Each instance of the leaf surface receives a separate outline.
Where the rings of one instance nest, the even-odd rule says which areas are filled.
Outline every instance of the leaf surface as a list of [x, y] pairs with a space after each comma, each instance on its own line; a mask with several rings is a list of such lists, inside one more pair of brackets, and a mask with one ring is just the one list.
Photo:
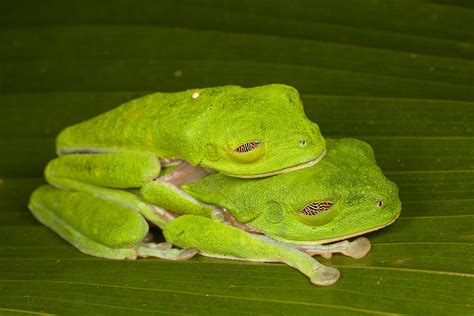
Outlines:
[[[410, 313], [415, 314], [472, 314], [474, 301], [474, 8], [469, 1], [354, 0], [320, 1], [151, 1], [46, 1], [16, 0], [0, 4], [0, 236], [0, 314], [47, 313], [71, 314], [100, 313], [112, 314], [149, 313], [266, 313], [270, 314], [327, 313], [342, 315]], [[308, 116], [319, 124], [326, 137], [357, 137], [370, 143], [383, 170], [399, 185], [403, 208], [401, 217], [391, 226], [368, 235], [374, 247], [367, 257], [355, 260], [338, 255], [321, 262], [341, 269], [341, 279], [331, 287], [317, 287], [296, 270], [281, 264], [263, 264], [197, 257], [188, 262], [172, 262], [160, 260], [112, 261], [83, 255], [35, 220], [26, 207], [29, 195], [42, 182], [43, 167], [54, 155], [54, 137], [63, 127], [82, 121], [129, 100], [153, 91], [177, 91], [189, 88], [228, 84], [251, 86], [274, 82], [294, 85], [301, 93]]]

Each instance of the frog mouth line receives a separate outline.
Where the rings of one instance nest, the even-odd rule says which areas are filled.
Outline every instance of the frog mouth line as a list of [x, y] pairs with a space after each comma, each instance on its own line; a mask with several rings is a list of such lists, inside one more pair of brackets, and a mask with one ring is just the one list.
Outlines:
[[374, 228], [369, 229], [364, 231], [351, 234], [317, 241], [291, 241], [291, 240], [275, 238], [274, 236], [270, 237], [281, 242], [287, 243], [291, 245], [317, 245], [330, 243], [344, 240], [369, 233], [383, 228], [390, 225], [395, 222], [398, 218], [400, 214], [398, 214], [398, 216], [388, 223], [385, 224]]
[[270, 176], [274, 175], [287, 173], [303, 169], [310, 167], [316, 164], [322, 160], [326, 154], [326, 149], [324, 149], [319, 156], [315, 159], [305, 163], [285, 168], [270, 172], [267, 173], [255, 174], [238, 175], [227, 173], [221, 171], [223, 174], [234, 177], [241, 178], [249, 179], [254, 178], [261, 178]]

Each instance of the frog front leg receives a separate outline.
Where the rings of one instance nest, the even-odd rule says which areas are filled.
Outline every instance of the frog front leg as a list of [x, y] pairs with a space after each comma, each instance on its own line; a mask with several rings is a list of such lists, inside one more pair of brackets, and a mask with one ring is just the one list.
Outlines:
[[[48, 182], [59, 188], [88, 192], [98, 197], [116, 202], [130, 207], [139, 209], [147, 219], [161, 227], [170, 219], [160, 219], [164, 208], [179, 213], [196, 214], [210, 216], [215, 207], [199, 202], [179, 189], [176, 185], [160, 180], [161, 163], [157, 157], [150, 154], [132, 151], [122, 151], [113, 150], [103, 153], [70, 154], [59, 157], [51, 161], [46, 168], [45, 175]], [[142, 196], [122, 190], [128, 188], [142, 188]], [[142, 198], [158, 206], [151, 211]]]
[[217, 208], [214, 206], [199, 201], [192, 196], [185, 192], [180, 187], [181, 185], [198, 180], [208, 175], [210, 173], [204, 169], [194, 167], [183, 161], [179, 163], [175, 169], [152, 181], [147, 182], [140, 190], [140, 194], [148, 201], [170, 210], [183, 214], [190, 214], [199, 215], [207, 217], [213, 217]]
[[134, 259], [138, 257], [154, 257], [173, 260], [187, 260], [197, 253], [197, 249], [189, 248], [180, 250], [171, 247], [170, 243], [154, 243], [145, 241], [149, 230], [148, 224], [140, 214], [132, 209], [96, 197], [86, 192], [70, 191], [64, 191], [48, 185], [43, 185], [34, 191], [30, 199], [29, 208], [37, 219], [84, 253], [95, 256], [113, 259]]
[[331, 258], [333, 253], [340, 253], [355, 259], [359, 259], [365, 256], [369, 252], [371, 248], [371, 244], [368, 238], [363, 237], [359, 237], [352, 241], [346, 240], [330, 244], [313, 245], [311, 244], [304, 244], [290, 245], [296, 248], [307, 253], [312, 256], [319, 255], [327, 259]]
[[336, 282], [341, 274], [337, 269], [322, 265], [309, 255], [295, 248], [276, 243], [270, 242], [255, 235], [225, 224], [204, 217], [192, 215], [183, 215], [168, 223], [165, 227], [163, 232], [166, 240], [175, 245], [183, 248], [190, 247], [197, 248], [202, 255], [213, 257], [264, 262], [283, 262], [297, 269], [310, 278], [312, 283], [319, 285], [330, 285]]

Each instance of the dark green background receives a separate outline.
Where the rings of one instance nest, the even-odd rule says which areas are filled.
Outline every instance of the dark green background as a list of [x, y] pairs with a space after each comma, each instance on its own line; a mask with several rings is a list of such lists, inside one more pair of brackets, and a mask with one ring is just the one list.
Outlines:
[[[474, 5], [472, 1], [356, 0], [318, 1], [31, 1], [18, 0], [0, 2], [0, 313], [42, 312], [68, 314], [101, 313], [123, 314], [152, 312], [175, 313], [326, 313], [341, 314], [388, 313], [473, 314], [474, 272]], [[83, 255], [34, 220], [26, 207], [29, 194], [42, 180], [42, 168], [54, 155], [54, 137], [64, 127], [95, 115], [130, 99], [154, 91], [177, 91], [189, 88], [228, 84], [251, 86], [274, 82], [291, 84], [301, 92], [308, 116], [319, 124], [325, 136], [362, 138], [373, 146], [378, 161], [387, 175], [399, 185], [403, 208], [401, 217], [394, 225], [368, 236], [373, 242], [373, 250], [366, 258], [355, 260], [337, 255], [323, 263], [340, 268], [343, 276], [336, 285], [324, 288], [311, 285], [307, 278], [289, 266], [196, 258], [186, 263], [157, 260], [118, 261], [104, 260]]]

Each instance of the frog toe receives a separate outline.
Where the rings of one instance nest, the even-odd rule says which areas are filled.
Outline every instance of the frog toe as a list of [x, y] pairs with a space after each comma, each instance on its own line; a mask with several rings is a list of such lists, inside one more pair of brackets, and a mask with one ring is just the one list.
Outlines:
[[190, 259], [195, 256], [195, 255], [199, 253], [199, 250], [196, 248], [185, 248], [181, 250], [180, 251], [179, 253], [180, 259], [176, 259], [179, 260], [186, 260]]
[[312, 283], [318, 285], [322, 286], [326, 286], [334, 284], [338, 280], [340, 276], [340, 272], [337, 269], [321, 265], [314, 270], [313, 271], [311, 276], [310, 277]]
[[353, 257], [351, 258], [357, 259], [361, 258], [367, 255], [371, 248], [371, 243], [367, 238], [363, 237], [360, 237], [349, 243], [349, 246], [346, 251], [348, 256]]
[[170, 243], [165, 242], [157, 244], [155, 243], [143, 243], [138, 247], [137, 251], [138, 257], [146, 258], [147, 257], [152, 257], [170, 260], [188, 260], [194, 256], [199, 252], [197, 248], [186, 248], [182, 249], [172, 248]]

